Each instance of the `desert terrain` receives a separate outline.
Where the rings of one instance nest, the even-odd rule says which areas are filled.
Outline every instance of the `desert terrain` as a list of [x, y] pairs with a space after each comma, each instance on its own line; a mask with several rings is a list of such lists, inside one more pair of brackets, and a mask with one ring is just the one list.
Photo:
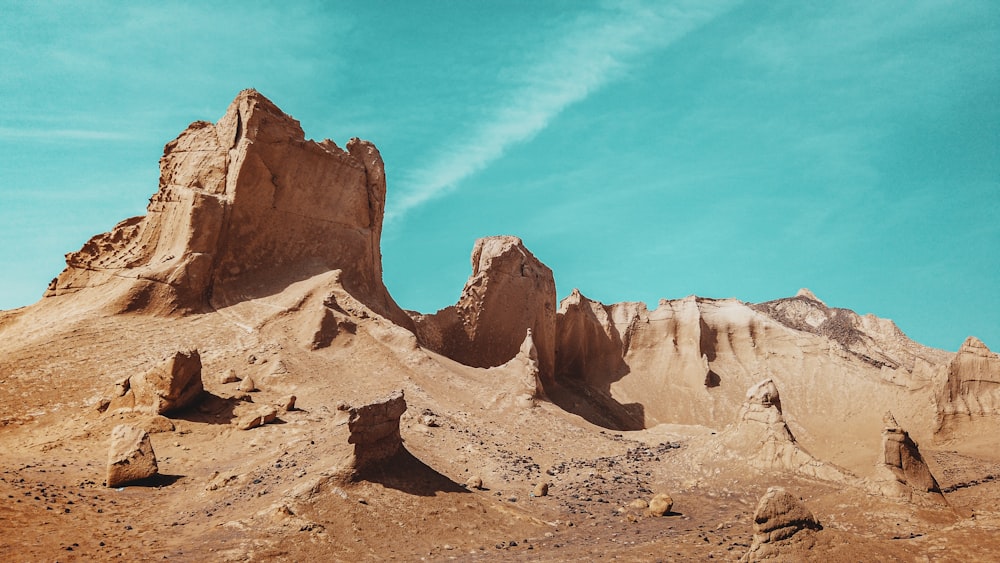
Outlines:
[[639, 302], [603, 304], [576, 290], [559, 303], [552, 272], [514, 235], [471, 240], [471, 274], [456, 304], [431, 314], [402, 310], [383, 284], [380, 242], [388, 186], [380, 153], [369, 141], [307, 141], [298, 123], [255, 90], [244, 90], [216, 123], [197, 121], [166, 146], [146, 216], [127, 219], [66, 256], [67, 267], [34, 305], [0, 313], [0, 555], [3, 561], [354, 561], [607, 560], [640, 561], [991, 561], [1000, 553], [1000, 357], [972, 336], [954, 353], [913, 342], [889, 320], [828, 306], [808, 290], [766, 304], [696, 297], [662, 300], [654, 310]]

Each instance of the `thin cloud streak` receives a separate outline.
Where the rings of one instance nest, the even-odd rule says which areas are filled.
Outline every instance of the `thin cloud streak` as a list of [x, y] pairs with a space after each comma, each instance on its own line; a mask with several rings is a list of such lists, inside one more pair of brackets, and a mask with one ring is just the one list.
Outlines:
[[637, 58], [653, 50], [666, 48], [699, 27], [728, 11], [736, 2], [726, 0], [718, 2], [635, 3], [627, 10], [584, 15], [576, 19], [550, 54], [539, 60], [527, 63], [525, 69], [510, 74], [521, 77], [521, 83], [513, 85], [504, 103], [492, 111], [490, 119], [473, 126], [471, 134], [454, 140], [425, 167], [415, 171], [401, 182], [401, 195], [387, 215], [388, 222], [400, 219], [409, 211], [458, 188], [463, 180], [484, 169], [497, 160], [513, 145], [530, 140], [543, 130], [567, 107], [582, 100], [622, 75]]

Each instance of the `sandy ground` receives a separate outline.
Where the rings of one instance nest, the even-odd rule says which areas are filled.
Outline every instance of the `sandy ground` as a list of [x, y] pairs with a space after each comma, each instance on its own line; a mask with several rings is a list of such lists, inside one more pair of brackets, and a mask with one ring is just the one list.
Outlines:
[[[530, 409], [516, 404], [504, 370], [471, 369], [416, 347], [414, 341], [379, 319], [363, 320], [354, 334], [338, 336], [331, 348], [311, 352], [295, 341], [295, 319], [265, 303], [247, 303], [214, 313], [167, 320], [135, 315], [103, 316], [49, 305], [0, 314], [0, 527], [0, 559], [7, 561], [170, 560], [180, 561], [537, 560], [555, 561], [615, 559], [629, 561], [737, 560], [747, 551], [753, 534], [752, 519], [757, 500], [769, 486], [782, 485], [799, 497], [824, 525], [809, 553], [789, 553], [789, 560], [872, 561], [988, 561], [1000, 551], [1000, 455], [987, 443], [925, 445], [923, 451], [945, 492], [944, 498], [889, 499], [858, 488], [730, 462], [716, 464], [692, 454], [722, 429], [667, 424], [641, 431], [619, 432], [598, 427], [543, 400]], [[206, 393], [199, 405], [164, 419], [140, 414], [105, 414], [95, 408], [117, 379], [146, 370], [175, 350], [190, 347], [201, 350]], [[336, 405], [371, 400], [395, 388], [405, 391], [408, 408], [400, 423], [406, 450], [382, 467], [350, 482], [333, 477], [351, 451], [345, 417]], [[111, 490], [104, 486], [109, 430], [122, 422], [149, 428], [161, 475], [145, 483]], [[277, 403], [290, 393], [298, 396], [297, 409], [280, 415], [276, 423], [244, 432], [231, 423], [254, 406]], [[651, 518], [628, 504], [665, 491], [675, 500], [671, 513]], [[219, 384], [219, 375], [229, 369], [257, 380], [261, 390], [242, 400], [235, 384]], [[533, 487], [542, 481], [551, 485], [547, 496], [533, 497]], [[473, 475], [483, 480], [482, 490], [464, 486]]]

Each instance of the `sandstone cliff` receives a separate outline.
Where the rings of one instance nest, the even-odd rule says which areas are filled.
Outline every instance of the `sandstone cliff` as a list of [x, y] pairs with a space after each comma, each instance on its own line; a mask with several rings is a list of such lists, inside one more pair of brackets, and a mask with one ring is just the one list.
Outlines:
[[457, 304], [428, 315], [414, 314], [418, 339], [423, 346], [470, 366], [491, 367], [502, 365], [516, 356], [529, 328], [537, 351], [540, 375], [545, 382], [551, 380], [555, 367], [556, 295], [553, 272], [535, 257], [516, 236], [497, 236], [479, 239], [475, 244], [471, 257], [472, 273], [464, 288]]
[[95, 236], [78, 251], [66, 255], [67, 267], [50, 285], [47, 298], [99, 288], [91, 297], [105, 302], [113, 312], [140, 311], [162, 314], [194, 312], [227, 305], [252, 296], [280, 291], [286, 284], [330, 269], [341, 269], [345, 288], [378, 312], [405, 326], [410, 323], [390, 298], [383, 284], [380, 245], [386, 186], [383, 163], [377, 149], [370, 142], [352, 139], [344, 150], [328, 139], [318, 143], [304, 138], [300, 124], [255, 90], [242, 91], [216, 124], [198, 120], [165, 147], [160, 163], [160, 184], [144, 215], [122, 221], [110, 232]]

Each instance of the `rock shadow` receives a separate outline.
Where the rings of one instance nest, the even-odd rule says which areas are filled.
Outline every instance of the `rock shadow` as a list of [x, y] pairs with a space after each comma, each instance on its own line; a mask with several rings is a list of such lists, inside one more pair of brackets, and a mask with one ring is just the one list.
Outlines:
[[435, 496], [439, 493], [469, 493], [469, 491], [446, 476], [438, 472], [410, 453], [405, 447], [401, 447], [396, 454], [376, 464], [360, 470], [353, 475], [352, 481], [366, 481], [376, 483], [409, 494], [419, 496]]
[[593, 424], [610, 430], [623, 431], [641, 430], [645, 428], [645, 407], [640, 403], [620, 403], [611, 396], [610, 389], [606, 390], [592, 387], [581, 381], [569, 379], [561, 381], [554, 386], [546, 386], [545, 392], [548, 399], [565, 411], [578, 415]]
[[159, 473], [150, 477], [134, 481], [132, 481], [122, 485], [123, 487], [161, 488], [172, 485], [184, 477], [184, 475], [162, 474]]
[[235, 416], [235, 407], [247, 400], [236, 397], [225, 398], [204, 390], [193, 405], [179, 411], [170, 413], [169, 418], [179, 419], [188, 421], [213, 424], [231, 424]]

